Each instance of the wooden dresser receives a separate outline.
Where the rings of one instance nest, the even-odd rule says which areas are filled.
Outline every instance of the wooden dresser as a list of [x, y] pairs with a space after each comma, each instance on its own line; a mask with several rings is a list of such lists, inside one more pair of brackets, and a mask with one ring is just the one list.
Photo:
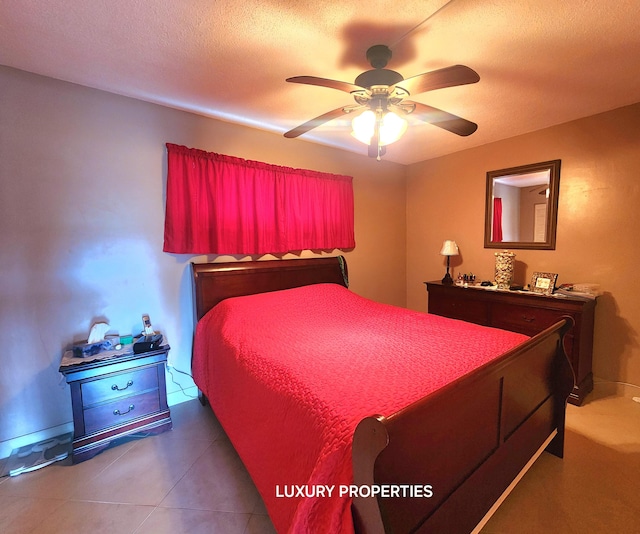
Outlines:
[[443, 316], [530, 335], [534, 335], [555, 323], [562, 316], [571, 316], [576, 323], [565, 338], [565, 349], [574, 370], [575, 384], [568, 401], [579, 406], [593, 387], [592, 362], [595, 301], [568, 297], [546, 296], [534, 293], [490, 290], [476, 287], [466, 288], [454, 285], [443, 285], [440, 281], [426, 282], [428, 294], [428, 312]]

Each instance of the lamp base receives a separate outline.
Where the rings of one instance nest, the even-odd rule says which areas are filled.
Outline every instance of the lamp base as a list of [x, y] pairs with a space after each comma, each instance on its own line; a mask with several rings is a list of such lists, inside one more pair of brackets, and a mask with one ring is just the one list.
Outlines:
[[442, 280], [442, 284], [451, 285], [453, 284], [453, 280], [449, 273], [448, 271]]

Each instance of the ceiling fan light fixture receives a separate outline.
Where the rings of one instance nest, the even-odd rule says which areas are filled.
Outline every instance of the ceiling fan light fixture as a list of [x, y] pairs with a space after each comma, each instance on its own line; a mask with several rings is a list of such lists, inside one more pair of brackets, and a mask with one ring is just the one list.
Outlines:
[[[395, 112], [386, 112], [380, 120], [380, 140], [379, 145], [384, 146], [392, 143], [400, 139], [407, 129], [407, 121], [400, 117]], [[352, 135], [362, 143], [369, 145], [374, 134], [377, 118], [375, 112], [369, 109], [355, 117], [352, 121]]]
[[[416, 75], [405, 79], [400, 73], [385, 68], [391, 57], [391, 49], [385, 45], [374, 45], [367, 50], [367, 59], [373, 68], [358, 75], [353, 83], [312, 76], [297, 76], [285, 79], [287, 82], [318, 86], [339, 90], [351, 94], [357, 105], [343, 106], [316, 117], [283, 134], [288, 138], [295, 138], [329, 121], [362, 109], [367, 108], [361, 115], [355, 117], [352, 122], [352, 135], [361, 142], [368, 145], [368, 156], [380, 159], [386, 150], [385, 145], [395, 142], [403, 135], [408, 127], [404, 117], [411, 114], [415, 121], [420, 120], [460, 136], [469, 136], [477, 130], [477, 124], [442, 110], [417, 102], [404, 99], [410, 96], [439, 89], [475, 83], [480, 80], [479, 75], [469, 67], [462, 65], [455, 65]], [[399, 113], [388, 112], [391, 108]]]

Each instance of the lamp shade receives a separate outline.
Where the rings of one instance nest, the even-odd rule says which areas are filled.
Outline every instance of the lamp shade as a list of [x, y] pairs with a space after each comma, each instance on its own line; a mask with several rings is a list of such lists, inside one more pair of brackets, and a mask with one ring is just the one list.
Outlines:
[[[384, 146], [392, 143], [398, 140], [403, 135], [407, 128], [407, 121], [403, 119], [393, 112], [387, 112], [380, 121], [380, 146]], [[354, 137], [365, 144], [369, 145], [374, 134], [376, 119], [376, 113], [371, 110], [367, 110], [354, 118], [352, 122], [353, 129], [352, 134]]]
[[444, 240], [442, 248], [439, 255], [448, 256], [452, 256], [459, 255], [458, 247], [455, 241], [451, 240]]

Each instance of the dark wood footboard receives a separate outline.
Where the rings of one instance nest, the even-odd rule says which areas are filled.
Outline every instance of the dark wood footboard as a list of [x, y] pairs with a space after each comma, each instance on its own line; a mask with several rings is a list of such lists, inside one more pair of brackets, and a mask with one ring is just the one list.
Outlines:
[[353, 443], [354, 485], [384, 487], [389, 491], [407, 491], [406, 485], [417, 487], [420, 496], [355, 497], [352, 505], [356, 532], [370, 534], [387, 532], [468, 534], [474, 529], [541, 447], [552, 436], [546, 450], [562, 458], [563, 451], [565, 410], [567, 399], [573, 388], [573, 373], [563, 348], [562, 338], [573, 322], [566, 318], [489, 364], [388, 417], [376, 416], [364, 419], [357, 427]]

